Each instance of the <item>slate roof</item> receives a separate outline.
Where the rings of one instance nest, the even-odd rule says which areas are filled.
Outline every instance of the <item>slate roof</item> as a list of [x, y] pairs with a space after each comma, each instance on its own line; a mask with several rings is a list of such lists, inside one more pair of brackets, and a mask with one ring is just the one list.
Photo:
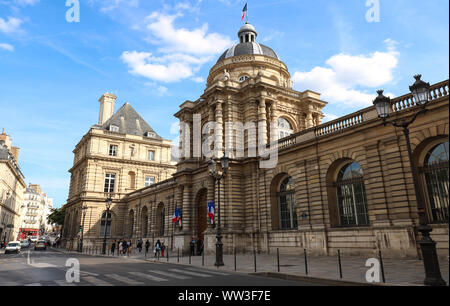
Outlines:
[[147, 136], [146, 133], [154, 133], [155, 137], [150, 137], [157, 139], [162, 139], [151, 127], [134, 109], [131, 105], [127, 102], [108, 120], [99, 128], [105, 130], [110, 130], [111, 125], [117, 126], [119, 129], [118, 133], [125, 134], [135, 135], [140, 136]]
[[218, 60], [217, 63], [223, 60], [234, 56], [247, 55], [251, 55], [256, 54], [263, 55], [274, 58], [280, 60], [280, 59], [274, 50], [262, 44], [255, 42], [249, 42], [245, 43], [241, 43], [233, 45], [232, 47], [226, 50]]

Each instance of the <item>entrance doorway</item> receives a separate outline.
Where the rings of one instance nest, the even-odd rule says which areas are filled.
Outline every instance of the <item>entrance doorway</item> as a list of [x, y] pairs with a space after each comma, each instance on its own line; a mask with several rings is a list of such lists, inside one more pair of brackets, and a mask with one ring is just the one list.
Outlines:
[[204, 241], [204, 234], [202, 234], [206, 231], [207, 227], [207, 189], [203, 189], [198, 192], [196, 199], [197, 213], [197, 233], [198, 239]]

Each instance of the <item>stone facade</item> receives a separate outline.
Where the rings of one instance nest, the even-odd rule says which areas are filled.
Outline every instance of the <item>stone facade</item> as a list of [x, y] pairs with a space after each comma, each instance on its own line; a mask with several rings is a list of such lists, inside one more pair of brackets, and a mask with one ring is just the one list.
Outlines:
[[[18, 164], [18, 160], [19, 148], [13, 147], [10, 137], [4, 131], [0, 136], [0, 240], [6, 242], [17, 239], [19, 231], [20, 223], [21, 207], [23, 203], [23, 196], [26, 186], [23, 175]], [[12, 229], [7, 227], [13, 225]]]
[[[226, 151], [231, 160], [230, 168], [221, 185], [220, 195], [224, 253], [257, 251], [269, 254], [278, 248], [285, 253], [299, 254], [305, 249], [316, 255], [335, 255], [338, 249], [346, 255], [376, 255], [379, 249], [388, 257], [419, 257], [417, 205], [405, 139], [402, 132], [391, 126], [383, 126], [373, 106], [322, 125], [324, 101], [320, 100], [320, 94], [309, 91], [300, 92], [292, 90], [292, 82], [286, 65], [274, 56], [270, 56], [254, 53], [224, 57], [211, 69], [204, 94], [196, 101], [186, 101], [175, 115], [181, 122], [180, 149], [181, 155], [172, 178], [139, 190], [121, 193], [115, 198], [112, 218], [113, 238], [149, 239], [152, 244], [159, 238], [173, 251], [180, 249], [187, 253], [192, 237], [203, 239], [206, 253], [215, 253], [215, 229], [207, 220], [207, 202], [214, 201], [218, 210], [218, 186], [209, 174], [207, 166], [209, 158], [201, 154], [201, 144], [208, 138], [214, 142], [213, 155], [219, 159]], [[419, 170], [422, 199], [428, 207], [427, 214], [433, 229], [432, 238], [436, 241], [439, 255], [448, 257], [448, 136], [449, 132], [448, 81], [432, 85], [428, 114], [420, 116], [410, 129], [415, 164]], [[447, 161], [439, 164], [444, 175], [439, 182], [443, 187], [439, 199], [432, 197], [425, 164], [434, 148], [447, 144]], [[392, 100], [392, 119], [410, 119], [417, 110], [411, 93]], [[256, 144], [258, 134], [258, 146], [264, 149], [270, 145], [279, 153], [276, 167], [266, 168], [261, 166], [266, 156], [251, 156]], [[229, 126], [229, 122], [252, 123], [257, 129], [238, 134]], [[102, 208], [88, 213], [90, 219], [86, 234], [100, 222]], [[176, 208], [182, 209], [182, 227], [172, 224], [171, 219]], [[240, 156], [230, 140], [244, 142], [244, 155]], [[438, 211], [444, 215], [437, 219], [435, 205], [430, 202], [440, 200], [445, 205]], [[214, 132], [202, 129], [207, 122], [215, 122]], [[93, 181], [86, 184], [87, 188], [101, 188]], [[87, 239], [86, 243], [102, 243], [99, 239]], [[288, 121], [288, 135], [280, 133], [285, 127]], [[98, 237], [99, 230], [89, 237]], [[124, 161], [119, 168], [127, 166]]]

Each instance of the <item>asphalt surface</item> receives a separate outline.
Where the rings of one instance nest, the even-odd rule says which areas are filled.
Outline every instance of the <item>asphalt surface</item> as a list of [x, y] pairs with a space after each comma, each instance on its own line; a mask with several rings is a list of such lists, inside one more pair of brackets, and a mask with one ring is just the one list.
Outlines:
[[[321, 284], [300, 281], [291, 281], [250, 275], [225, 271], [204, 269], [186, 265], [147, 262], [142, 260], [125, 258], [94, 256], [79, 254], [68, 254], [53, 250], [37, 251], [31, 248], [22, 250], [21, 254], [0, 254], [0, 286], [169, 286], [188, 287], [201, 286], [224, 287], [230, 286], [235, 287], [284, 286], [316, 286]], [[77, 276], [73, 272], [73, 265], [69, 260], [79, 262], [80, 272], [80, 281], [68, 282], [66, 276]]]

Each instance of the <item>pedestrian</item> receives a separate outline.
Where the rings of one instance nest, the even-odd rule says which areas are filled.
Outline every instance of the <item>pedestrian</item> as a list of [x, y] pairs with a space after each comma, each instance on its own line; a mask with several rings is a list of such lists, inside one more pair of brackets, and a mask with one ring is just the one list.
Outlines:
[[161, 257], [164, 257], [164, 253], [166, 246], [165, 248], [164, 242], [162, 242], [161, 247]]
[[142, 250], [142, 242], [140, 239], [137, 244], [137, 247], [139, 251], [140, 254]]
[[156, 244], [155, 245], [155, 259], [158, 255], [159, 258], [159, 253], [161, 248], [161, 244], [160, 240], [157, 240]]
[[127, 243], [127, 256], [130, 256], [132, 251], [132, 243], [130, 239]]
[[203, 242], [200, 238], [197, 242], [197, 255], [200, 256], [202, 255], [203, 251]]
[[191, 256], [195, 256], [195, 244], [196, 242], [194, 238], [193, 237], [190, 243], [190, 254]]
[[123, 242], [122, 239], [119, 243], [119, 252], [121, 256], [123, 253]]
[[125, 256], [127, 255], [127, 251], [128, 245], [126, 240], [124, 239], [122, 243], [123, 249], [123, 255]]
[[147, 254], [149, 250], [150, 244], [149, 240], [147, 239], [146, 243], [145, 244], [146, 254]]
[[114, 241], [111, 246], [111, 254], [113, 255], [115, 252], [116, 246], [116, 242]]

